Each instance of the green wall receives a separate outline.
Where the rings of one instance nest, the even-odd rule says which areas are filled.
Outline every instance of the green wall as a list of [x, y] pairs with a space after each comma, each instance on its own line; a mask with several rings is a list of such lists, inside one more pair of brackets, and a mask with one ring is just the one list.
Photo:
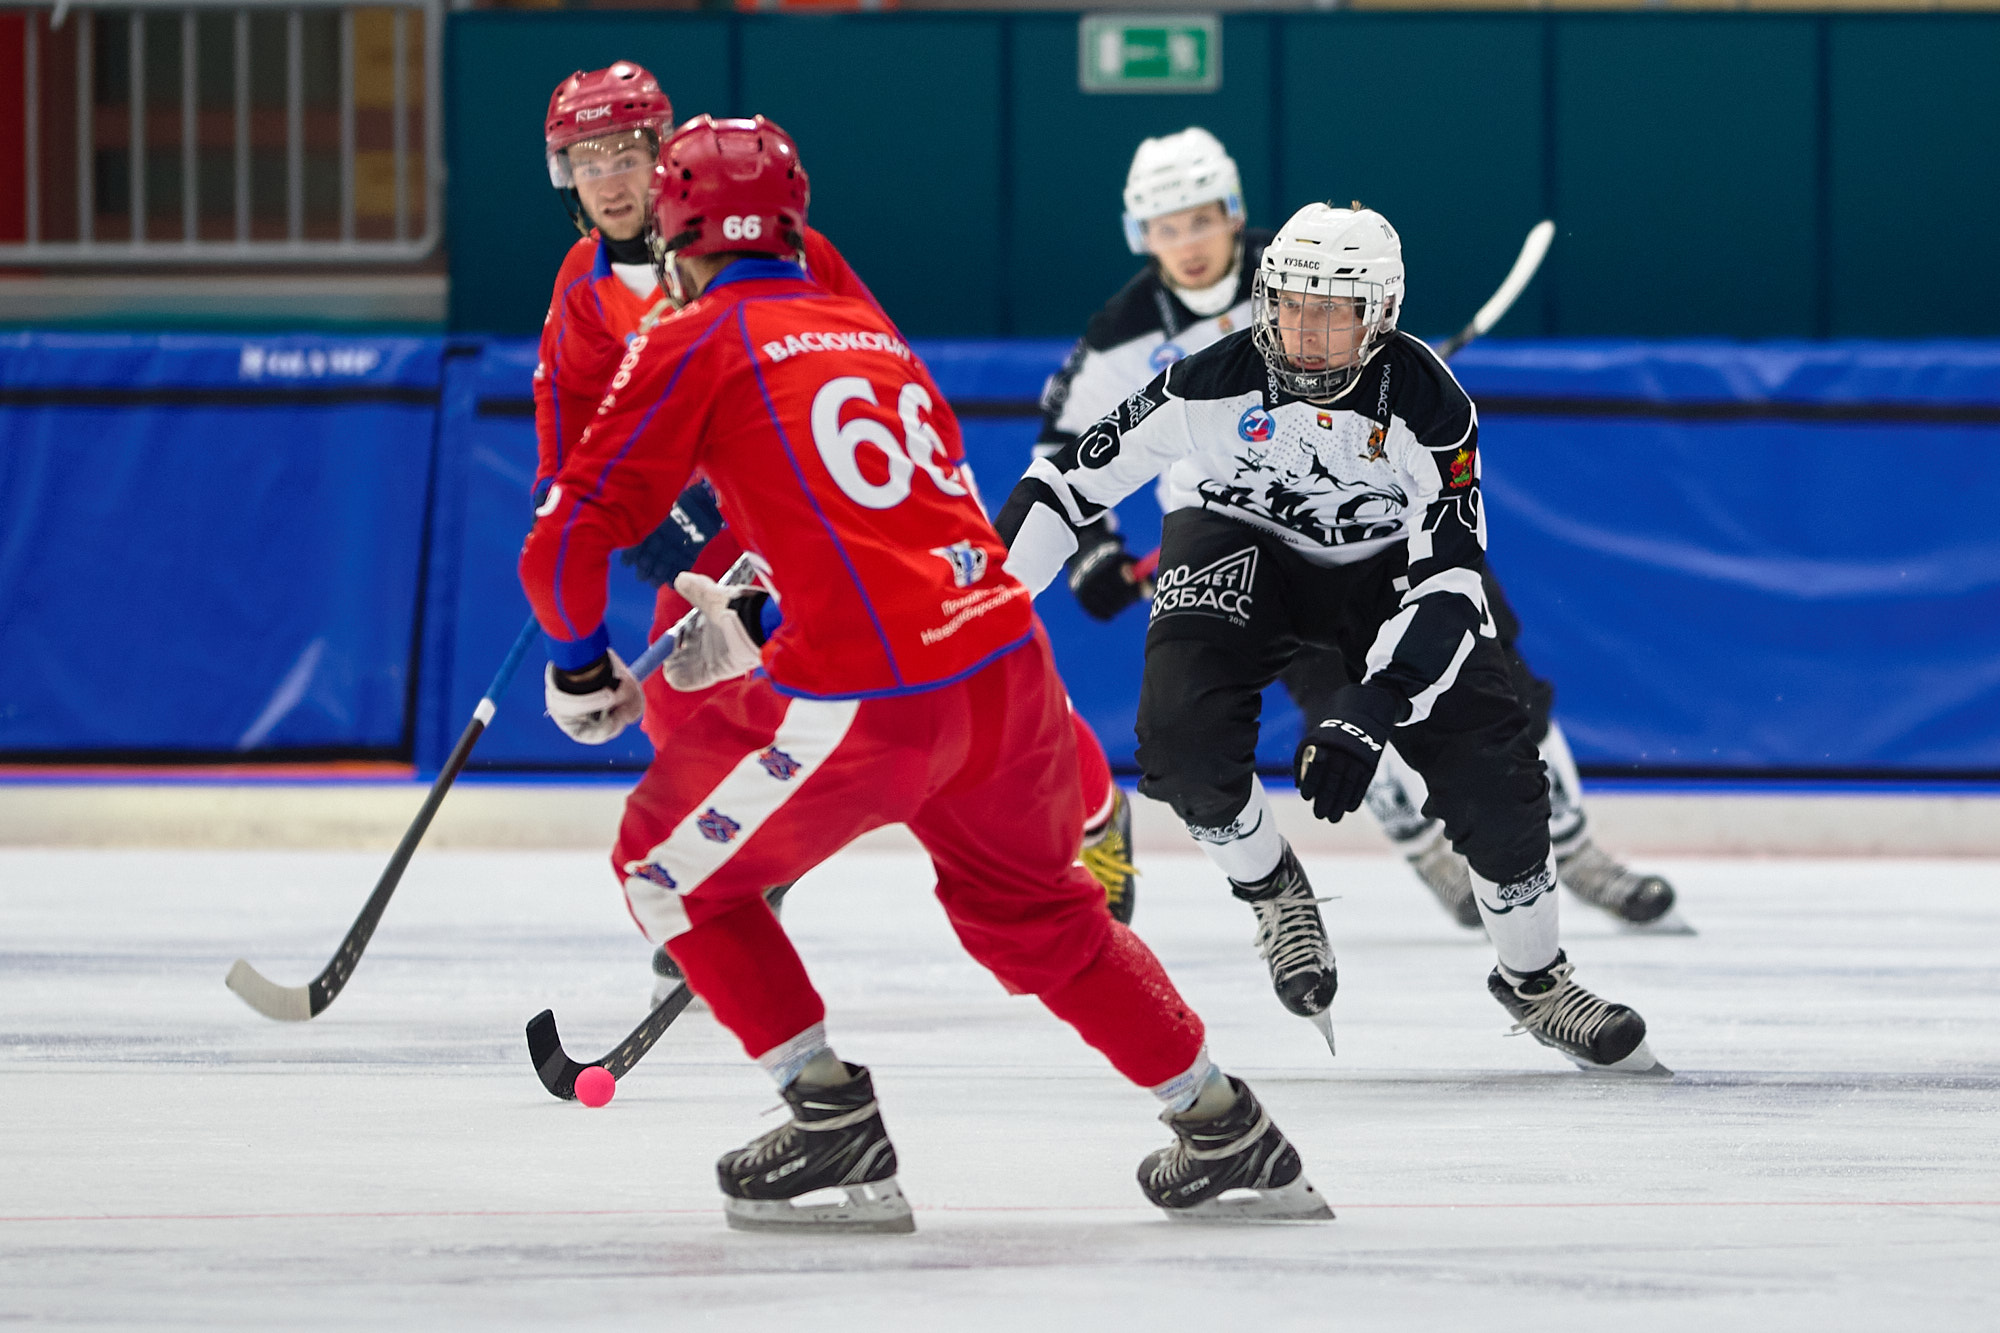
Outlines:
[[812, 212], [908, 332], [920, 336], [1070, 335], [1135, 266], [1119, 230], [1119, 185], [1138, 139], [1200, 123], [1220, 134], [1240, 163], [1252, 217], [1270, 226], [1311, 198], [1362, 199], [1397, 222], [1411, 271], [1406, 326], [1428, 335], [1451, 331], [1492, 291], [1530, 225], [1549, 214], [1561, 229], [1543, 276], [1502, 328], [1507, 334], [1755, 337], [2000, 335], [2000, 270], [1988, 257], [2000, 224], [2000, 14], [1338, 13], [1226, 17], [1222, 90], [1210, 95], [1085, 96], [1077, 90], [1074, 14], [725, 15], [472, 11], [452, 14], [447, 31], [448, 240], [455, 330], [527, 333], [538, 327], [569, 227], [541, 166], [539, 126], [550, 88], [571, 70], [634, 57], [659, 73], [679, 115], [767, 113], [796, 135], [815, 186]]

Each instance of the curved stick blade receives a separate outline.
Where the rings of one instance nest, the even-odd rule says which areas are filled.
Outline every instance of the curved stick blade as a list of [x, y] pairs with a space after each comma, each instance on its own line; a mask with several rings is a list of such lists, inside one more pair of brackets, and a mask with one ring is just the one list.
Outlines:
[[311, 1020], [313, 1016], [309, 986], [287, 987], [270, 982], [245, 960], [237, 959], [224, 980], [226, 985], [256, 1011], [274, 1020], [296, 1022]]
[[554, 1096], [567, 1100], [575, 1099], [575, 1078], [586, 1067], [570, 1059], [563, 1050], [552, 1010], [544, 1009], [526, 1024], [526, 1036], [531, 1060], [544, 1087]]

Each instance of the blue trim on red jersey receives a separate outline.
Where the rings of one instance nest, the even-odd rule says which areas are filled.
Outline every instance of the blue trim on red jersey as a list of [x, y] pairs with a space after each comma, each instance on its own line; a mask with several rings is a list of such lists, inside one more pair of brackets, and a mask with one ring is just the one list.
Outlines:
[[995, 650], [974, 664], [944, 679], [913, 685], [901, 685], [878, 690], [836, 694], [815, 694], [783, 685], [770, 678], [772, 690], [787, 696], [819, 701], [868, 700], [912, 696], [936, 690], [968, 679], [1006, 655], [1026, 645], [1034, 639], [1036, 631], [1032, 628], [1024, 636]]
[[558, 669], [573, 672], [578, 671], [594, 662], [608, 650], [610, 643], [608, 626], [602, 624], [589, 635], [575, 640], [560, 639], [544, 634], [549, 659]]
[[735, 282], [774, 279], [811, 280], [806, 270], [796, 263], [767, 257], [752, 256], [737, 259], [718, 271], [703, 289], [704, 295], [722, 286]]
[[596, 242], [597, 248], [590, 275], [592, 281], [614, 276], [608, 249], [600, 236]]
[[832, 524], [813, 493], [777, 413], [759, 364], [756, 347], [751, 341], [744, 312], [751, 300], [743, 300], [736, 305], [735, 312], [749, 362], [758, 384], [769, 418], [792, 467], [803, 494], [815, 512], [848, 573], [881, 644], [892, 675], [900, 688], [904, 685], [904, 680], [885, 629], [851, 559]]

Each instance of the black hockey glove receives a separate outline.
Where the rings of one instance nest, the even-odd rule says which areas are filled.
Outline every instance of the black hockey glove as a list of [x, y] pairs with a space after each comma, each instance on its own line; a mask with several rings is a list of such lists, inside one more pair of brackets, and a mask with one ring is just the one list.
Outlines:
[[1069, 576], [1069, 585], [1079, 604], [1092, 617], [1101, 621], [1110, 621], [1141, 598], [1141, 588], [1136, 573], [1136, 562], [1128, 553], [1121, 538], [1112, 537], [1085, 551], [1073, 560]]
[[723, 529], [724, 523], [710, 486], [705, 482], [698, 482], [684, 490], [666, 520], [637, 545], [621, 552], [620, 561], [633, 567], [639, 578], [653, 588], [671, 584], [679, 574], [691, 569], [704, 546]]
[[1393, 725], [1408, 713], [1409, 704], [1384, 687], [1361, 684], [1344, 686], [1334, 694], [1329, 715], [1309, 728], [1295, 752], [1294, 768], [1299, 794], [1312, 805], [1315, 815], [1333, 823], [1359, 807], [1376, 772]]

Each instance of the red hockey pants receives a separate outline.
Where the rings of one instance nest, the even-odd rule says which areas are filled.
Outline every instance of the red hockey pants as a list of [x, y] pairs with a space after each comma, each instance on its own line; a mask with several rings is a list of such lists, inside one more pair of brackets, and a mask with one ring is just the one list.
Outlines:
[[1143, 942], [1108, 917], [1101, 888], [1074, 862], [1082, 828], [1076, 757], [1069, 711], [1045, 640], [1039, 636], [963, 681], [914, 695], [863, 701], [822, 701], [785, 697], [761, 674], [719, 685], [681, 724], [628, 800], [614, 860], [635, 919], [650, 938], [665, 942], [694, 989], [755, 1058], [824, 1020], [824, 1006], [793, 947], [761, 896], [766, 886], [793, 881], [861, 834], [889, 823], [906, 823], [932, 858], [939, 897], [965, 949], [1013, 992], [1035, 994], [1136, 1084], [1151, 1087], [1187, 1071], [1202, 1047], [1203, 1027]]

